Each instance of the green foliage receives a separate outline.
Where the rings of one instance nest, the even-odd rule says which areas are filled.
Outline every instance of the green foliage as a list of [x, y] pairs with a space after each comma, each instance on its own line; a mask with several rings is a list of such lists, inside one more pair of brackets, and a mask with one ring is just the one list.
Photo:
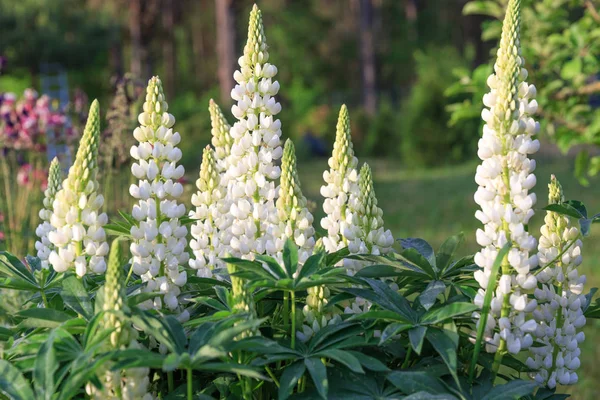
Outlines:
[[399, 151], [406, 165], [413, 166], [428, 166], [458, 162], [474, 154], [476, 140], [479, 135], [474, 125], [470, 126], [448, 126], [449, 115], [446, 109], [446, 101], [444, 93], [454, 80], [452, 69], [462, 66], [464, 62], [453, 48], [447, 47], [432, 47], [424, 51], [415, 52], [415, 57], [417, 78], [412, 88], [408, 99], [403, 104], [395, 125], [401, 134], [399, 142]]
[[[600, 145], [600, 114], [597, 110], [600, 87], [598, 80], [600, 45], [600, 18], [596, 3], [591, 1], [551, 0], [534, 1], [523, 0], [521, 45], [523, 56], [531, 73], [528, 81], [537, 87], [538, 113], [542, 135], [556, 143], [565, 152], [576, 145]], [[452, 115], [451, 124], [472, 122], [480, 124], [481, 99], [486, 90], [485, 82], [491, 70], [491, 66], [483, 65], [472, 71], [461, 69], [455, 71], [460, 80], [446, 93], [455, 103], [448, 108]], [[466, 4], [463, 13], [468, 14], [482, 14], [496, 19], [483, 23], [482, 40], [498, 39], [500, 35], [500, 21], [503, 17], [507, 0], [473, 0]], [[600, 170], [600, 160], [597, 156], [591, 157], [584, 151], [577, 157], [576, 174], [582, 183], [588, 184], [586, 176], [596, 176]]]

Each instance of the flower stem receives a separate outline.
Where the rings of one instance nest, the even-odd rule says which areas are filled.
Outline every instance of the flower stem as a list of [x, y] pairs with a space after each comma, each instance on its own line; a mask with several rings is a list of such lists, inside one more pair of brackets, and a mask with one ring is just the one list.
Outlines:
[[265, 368], [268, 374], [271, 378], [277, 387], [278, 388], [280, 387], [280, 383], [279, 382], [272, 371], [271, 370], [268, 366], [265, 366]]
[[290, 292], [291, 296], [291, 335], [292, 333], [291, 341], [291, 345], [292, 349], [295, 349], [296, 335], [296, 316], [295, 297], [295, 293], [296, 292], [292, 291]]
[[193, 385], [192, 374], [192, 370], [193, 369], [189, 368], [187, 370], [187, 399], [189, 400], [193, 400]]
[[169, 392], [172, 392], [174, 389], [174, 385], [173, 372], [171, 371], [167, 373], [168, 388]]

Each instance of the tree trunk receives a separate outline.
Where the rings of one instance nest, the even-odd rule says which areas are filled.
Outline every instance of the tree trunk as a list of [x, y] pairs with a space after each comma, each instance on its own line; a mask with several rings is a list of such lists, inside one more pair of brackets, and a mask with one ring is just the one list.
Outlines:
[[409, 25], [409, 30], [408, 34], [410, 39], [413, 43], [416, 43], [418, 37], [417, 33], [417, 29], [416, 22], [417, 24], [418, 11], [416, 1], [418, 0], [404, 0], [404, 9], [405, 17]]
[[364, 108], [369, 115], [375, 115], [377, 105], [376, 90], [376, 75], [373, 30], [373, 9], [372, 0], [360, 0], [360, 31], [359, 35], [360, 41], [362, 76], [362, 100]]
[[142, 56], [143, 51], [142, 46], [141, 12], [141, 0], [129, 0], [129, 26], [131, 46], [131, 60], [130, 69], [133, 75], [137, 78], [146, 78], [142, 76], [142, 67], [143, 63]]
[[230, 93], [234, 85], [233, 77], [235, 62], [235, 16], [232, 6], [232, 0], [215, 0], [216, 22], [216, 37], [218, 64], [218, 79], [219, 79], [221, 102], [229, 103]]
[[165, 83], [164, 88], [168, 98], [173, 98], [175, 91], [175, 62], [174, 35], [174, 19], [173, 0], [163, 0], [162, 21], [164, 34], [162, 48], [163, 48], [164, 70], [164, 79]]

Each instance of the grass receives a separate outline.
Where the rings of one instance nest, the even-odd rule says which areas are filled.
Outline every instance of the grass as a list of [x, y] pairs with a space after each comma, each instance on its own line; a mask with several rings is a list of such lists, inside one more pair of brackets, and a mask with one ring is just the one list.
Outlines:
[[[396, 238], [419, 237], [427, 240], [436, 248], [449, 236], [461, 232], [465, 233], [465, 241], [461, 255], [471, 254], [477, 251], [478, 247], [475, 241], [475, 230], [482, 225], [474, 216], [477, 206], [472, 198], [477, 187], [474, 181], [476, 162], [458, 166], [422, 171], [408, 171], [400, 168], [392, 162], [379, 160], [369, 161], [374, 173], [375, 188], [380, 206], [383, 210], [386, 227], [391, 229]], [[537, 207], [541, 209], [547, 204], [547, 185], [551, 174], [555, 174], [562, 183], [567, 199], [583, 200], [591, 214], [600, 212], [600, 186], [582, 187], [573, 177], [572, 160], [565, 158], [538, 158], [536, 193], [538, 197]], [[585, 332], [587, 336], [582, 348], [581, 365], [579, 372], [579, 383], [573, 387], [562, 388], [563, 392], [572, 393], [571, 399], [578, 400], [593, 399], [600, 388], [600, 367], [597, 362], [600, 358], [600, 345], [596, 345], [596, 339], [600, 337], [600, 320], [588, 320]], [[314, 211], [317, 226], [323, 214], [320, 205], [322, 201], [319, 192], [322, 181], [322, 173], [327, 167], [326, 159], [308, 162], [300, 162], [299, 171], [304, 193], [308, 199], [320, 206]], [[588, 279], [587, 288], [600, 287], [600, 269], [595, 268], [600, 262], [600, 226], [593, 226], [591, 235], [584, 242], [583, 250], [584, 262], [581, 267]], [[543, 222], [544, 210], [536, 213], [529, 230], [539, 238], [539, 229]]]

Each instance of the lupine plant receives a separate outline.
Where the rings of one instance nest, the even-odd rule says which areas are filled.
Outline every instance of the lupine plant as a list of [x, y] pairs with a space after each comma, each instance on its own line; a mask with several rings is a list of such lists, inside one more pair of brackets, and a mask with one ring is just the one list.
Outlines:
[[[289, 138], [281, 148], [281, 123], [274, 117], [282, 107], [273, 99], [279, 89], [269, 57], [260, 10], [255, 6], [251, 12], [248, 37], [233, 91], [235, 124], [231, 127], [216, 104], [210, 101], [213, 143], [205, 148], [189, 215], [180, 199], [182, 194], [179, 141], [159, 77], [150, 78], [131, 153], [133, 174], [138, 181], [128, 190], [136, 202], [131, 214], [123, 210], [119, 220], [107, 222], [96, 176], [101, 149], [98, 103], [94, 100], [74, 164], [64, 182], [54, 161], [40, 217], [38, 256], [23, 259], [0, 251], [0, 287], [22, 291], [27, 302], [0, 330], [0, 397], [14, 399], [279, 399], [564, 399], [556, 387], [576, 383], [585, 319], [600, 317], [600, 304], [591, 305], [592, 293], [584, 294], [585, 277], [577, 272], [582, 260], [582, 239], [600, 216], [589, 217], [583, 203], [566, 200], [556, 177], [551, 177], [546, 215], [539, 242], [527, 227], [534, 215], [535, 162], [529, 157], [538, 149], [535, 88], [525, 82], [527, 75], [520, 52], [520, 0], [510, 0], [494, 72], [488, 79], [490, 91], [484, 98], [484, 127], [478, 153], [482, 161], [476, 172], [476, 217], [484, 226], [474, 234], [481, 249], [475, 256], [457, 257], [463, 234], [449, 237], [436, 252], [423, 238], [403, 238], [395, 247], [391, 231], [385, 230], [382, 210], [378, 207], [371, 169], [354, 155], [347, 107], [342, 106], [333, 153], [322, 186], [325, 236], [318, 238], [299, 181], [294, 147]], [[109, 253], [107, 234], [113, 238]]]

